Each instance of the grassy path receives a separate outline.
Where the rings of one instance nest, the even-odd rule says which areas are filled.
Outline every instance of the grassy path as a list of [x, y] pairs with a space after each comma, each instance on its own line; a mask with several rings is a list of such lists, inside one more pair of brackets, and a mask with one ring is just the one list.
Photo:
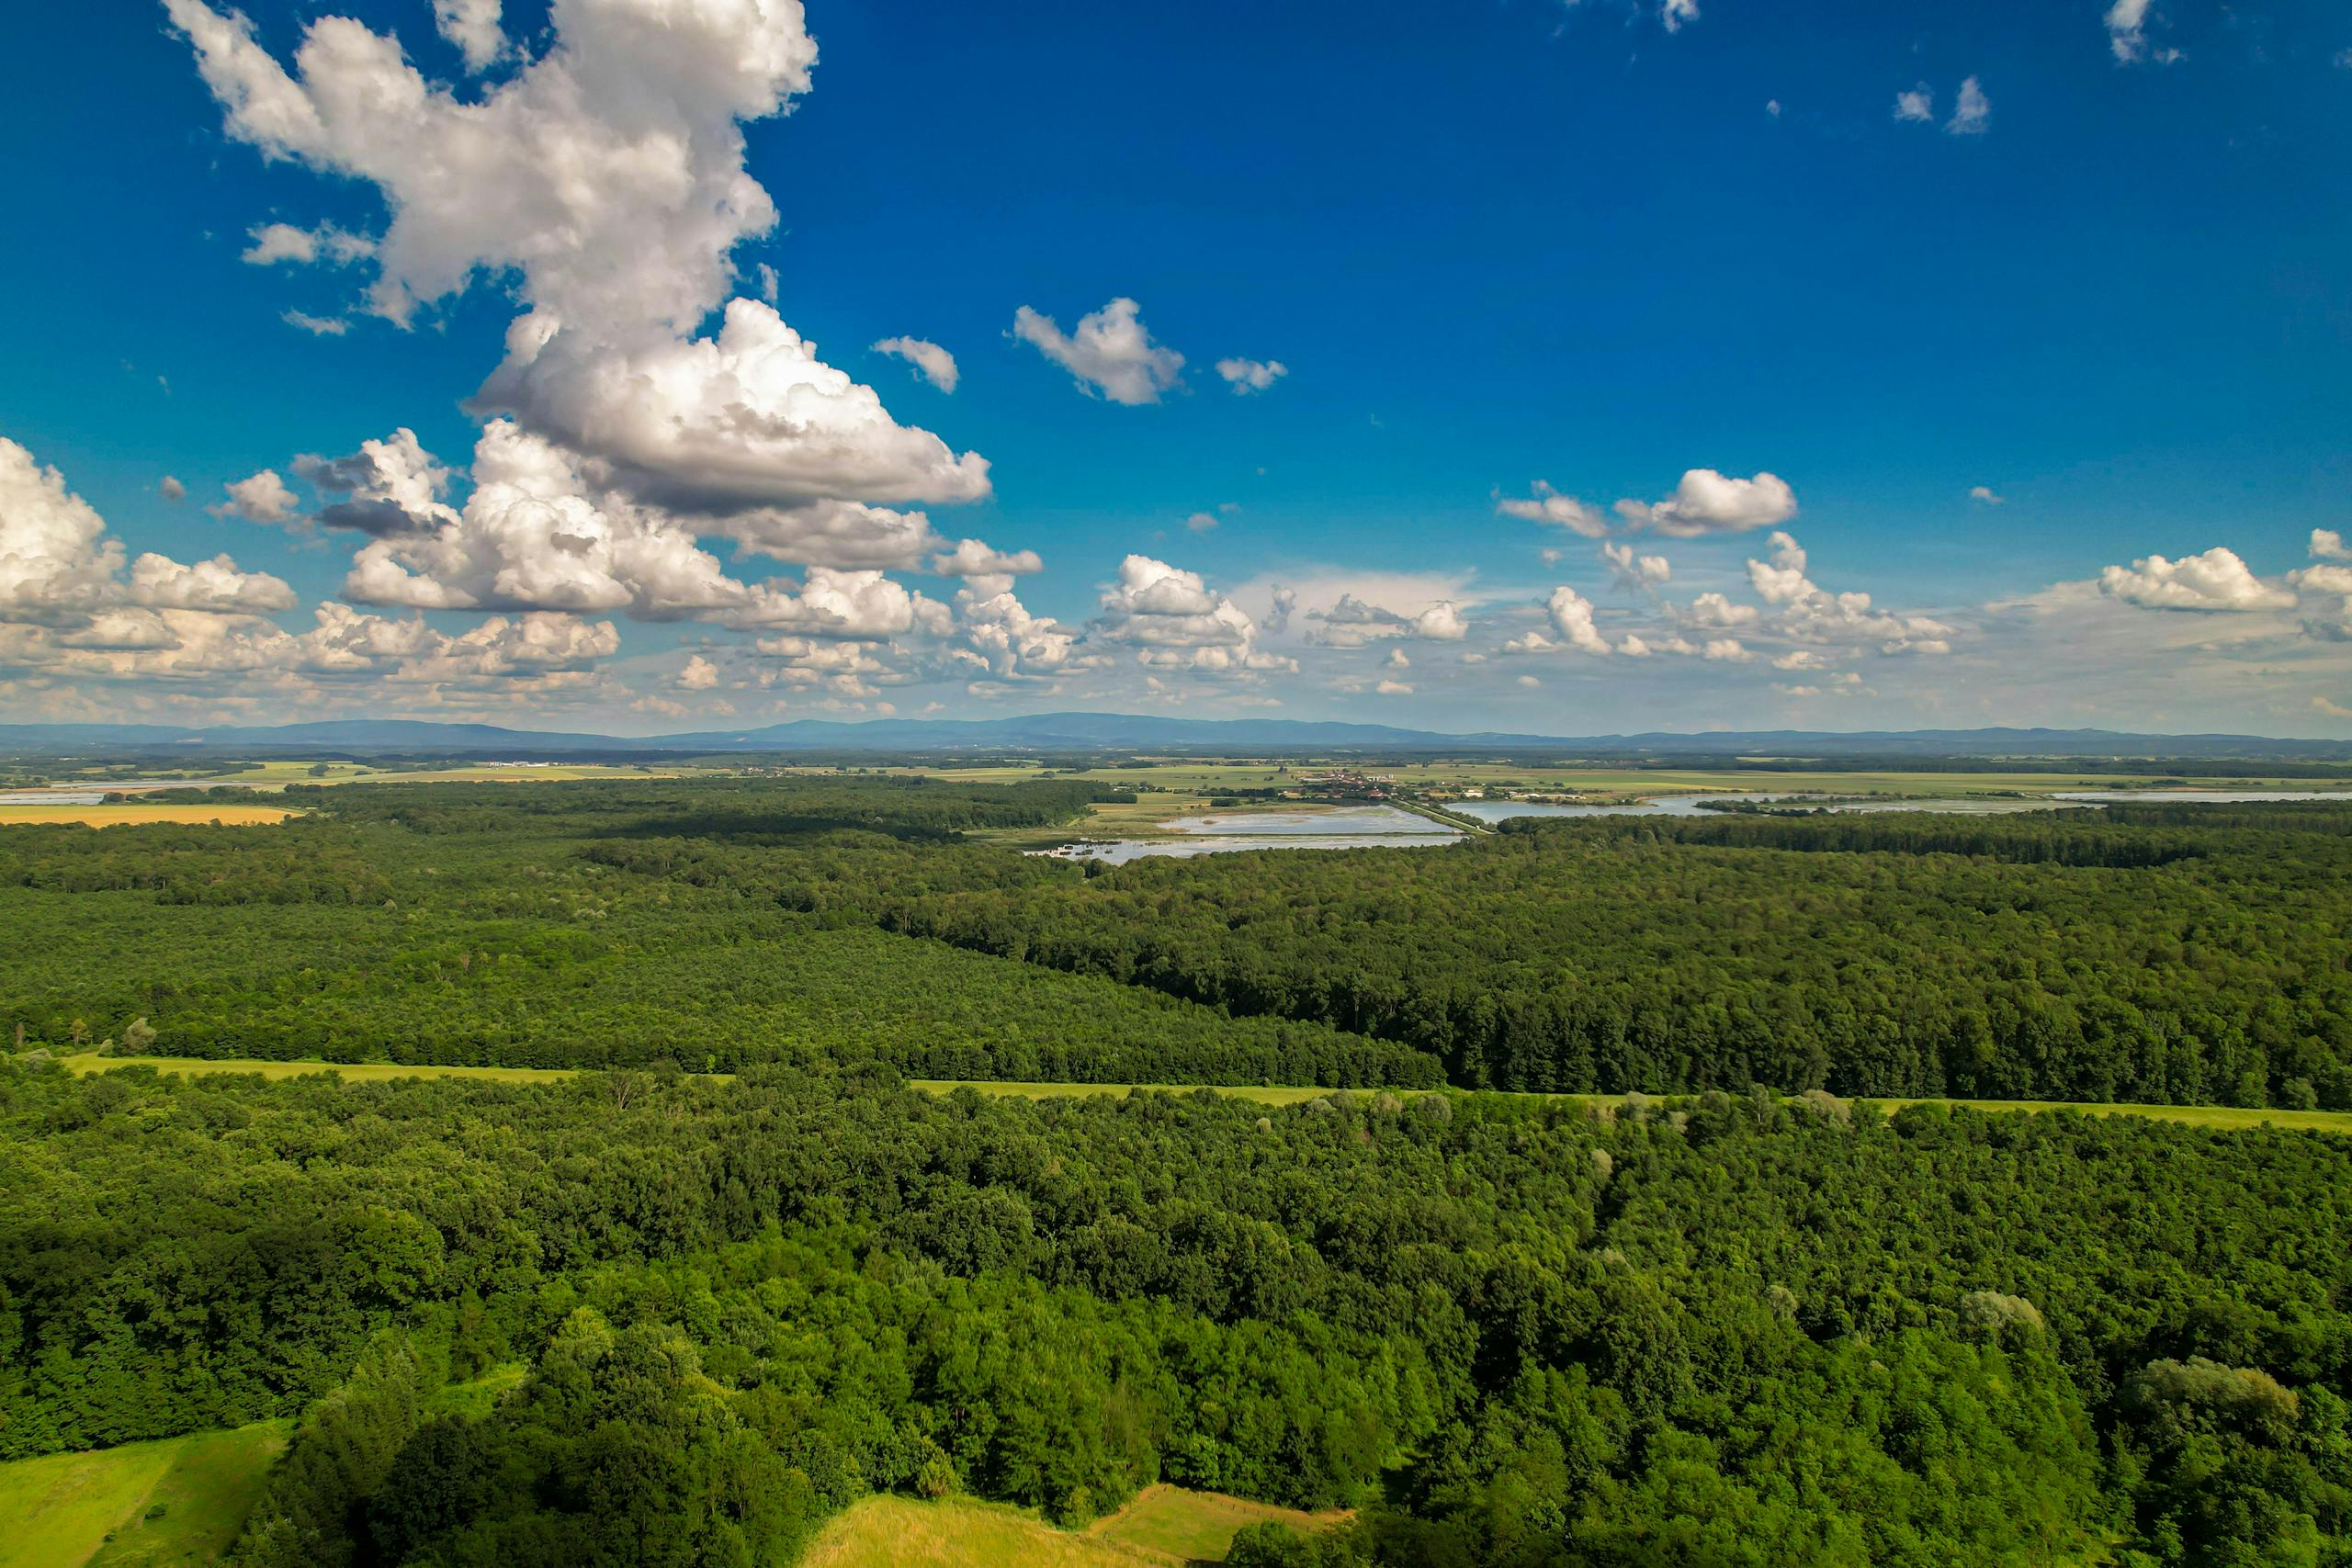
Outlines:
[[[71, 1071], [85, 1074], [143, 1066], [164, 1072], [257, 1074], [275, 1080], [331, 1072], [354, 1081], [382, 1081], [411, 1077], [467, 1077], [510, 1083], [548, 1083], [574, 1076], [575, 1069], [195, 1058], [170, 1056], [107, 1056], [86, 1052], [60, 1058]], [[1871, 1101], [1892, 1110], [1913, 1103], [1933, 1103], [1988, 1111], [2026, 1113], [2067, 1111], [2094, 1115], [2130, 1115], [2224, 1129], [2271, 1126], [2352, 1135], [2352, 1112], [2263, 1108], [2022, 1100], [1884, 1099]], [[1220, 1094], [1269, 1105], [1293, 1105], [1341, 1091], [1309, 1086], [1207, 1086], [1169, 1084], [916, 1079], [911, 1086], [938, 1094], [967, 1087], [984, 1094], [1041, 1099], [1125, 1094], [1135, 1090], [1189, 1094], [1206, 1087]], [[1624, 1095], [1556, 1094], [1538, 1098], [1574, 1100], [1595, 1105], [1623, 1105]], [[1671, 1100], [1674, 1096], [1653, 1096], [1653, 1100]], [[724, 1081], [733, 1075], [710, 1075]]]

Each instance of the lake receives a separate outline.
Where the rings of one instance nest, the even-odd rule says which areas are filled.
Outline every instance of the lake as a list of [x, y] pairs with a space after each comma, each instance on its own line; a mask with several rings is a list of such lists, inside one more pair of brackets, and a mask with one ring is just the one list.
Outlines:
[[[1115, 864], [1152, 856], [1178, 858], [1264, 849], [1341, 849], [1436, 846], [1456, 841], [1463, 835], [1414, 814], [1386, 805], [1256, 812], [1212, 813], [1173, 819], [1161, 825], [1181, 838], [1076, 843], [1034, 852], [1071, 861]], [[1985, 815], [2067, 809], [2098, 804], [2158, 801], [2231, 803], [2352, 798], [2352, 792], [2232, 791], [2193, 789], [2070, 792], [2038, 797], [1993, 796], [1834, 799], [1802, 794], [1756, 792], [1669, 795], [1615, 805], [1590, 805], [1493, 800], [1451, 802], [1448, 810], [1491, 824], [1525, 818], [1663, 817], [1688, 818], [1730, 815], [1701, 807], [1701, 802], [1792, 803], [1840, 813], [1921, 812], [1955, 815]]]
[[1665, 796], [1618, 805], [1581, 805], [1509, 801], [1469, 801], [1453, 803], [1448, 809], [1490, 823], [1526, 818], [1587, 818], [1607, 816], [1637, 816], [1694, 818], [1725, 815], [1701, 802], [1788, 803], [1837, 812], [1921, 811], [1940, 814], [1976, 815], [2065, 808], [2059, 799], [2045, 798], [1962, 797], [1910, 799], [1828, 799], [1808, 795], [1781, 793], [1728, 793], [1723, 794]]

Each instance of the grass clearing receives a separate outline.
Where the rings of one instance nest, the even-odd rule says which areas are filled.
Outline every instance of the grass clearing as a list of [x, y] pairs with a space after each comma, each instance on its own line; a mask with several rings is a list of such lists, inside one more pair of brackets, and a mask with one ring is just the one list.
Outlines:
[[2170, 1106], [2122, 1103], [2035, 1101], [1875, 1100], [1870, 1102], [1894, 1110], [1914, 1103], [1940, 1104], [1984, 1111], [2030, 1112], [2071, 1111], [2092, 1115], [2129, 1115], [2230, 1130], [2265, 1126], [2352, 1134], [2352, 1112], [2201, 1105]]
[[1279, 1520], [1306, 1530], [1326, 1526], [1345, 1516], [1317, 1516], [1232, 1497], [1160, 1485], [1148, 1488], [1125, 1508], [1080, 1532], [1057, 1529], [1028, 1513], [1009, 1506], [959, 1498], [933, 1502], [882, 1495], [861, 1500], [829, 1523], [802, 1559], [803, 1568], [1136, 1568], [1137, 1563], [1164, 1568], [1223, 1561], [1238, 1530], [1251, 1524]]
[[303, 778], [283, 781], [290, 783], [353, 784], [479, 783], [525, 783], [612, 779], [642, 780], [680, 777], [682, 770], [672, 768], [656, 769], [620, 765], [580, 764], [481, 766], [406, 772], [377, 770], [351, 777], [313, 780]]
[[285, 1445], [289, 1424], [274, 1420], [228, 1431], [206, 1432], [90, 1452], [53, 1455], [0, 1464], [0, 1517], [16, 1522], [0, 1535], [0, 1568], [185, 1568], [217, 1562], [237, 1533], [265, 1484], [270, 1464]]
[[119, 804], [75, 805], [0, 805], [0, 825], [75, 824], [98, 827], [152, 823], [216, 824], [226, 826], [275, 825], [299, 813], [286, 808], [242, 805], [172, 804], [132, 801]]
[[403, 1078], [467, 1077], [500, 1082], [540, 1084], [559, 1081], [574, 1076], [575, 1069], [327, 1062], [312, 1060], [218, 1059], [149, 1055], [130, 1056], [81, 1053], [60, 1057], [69, 1070], [85, 1075], [131, 1067], [150, 1067], [161, 1073], [200, 1075], [221, 1073], [256, 1075], [274, 1080], [334, 1073], [349, 1081], [381, 1081]]
[[1173, 1563], [1224, 1561], [1238, 1530], [1261, 1523], [1282, 1523], [1306, 1533], [1331, 1526], [1347, 1517], [1343, 1514], [1317, 1515], [1218, 1494], [1193, 1492], [1164, 1484], [1148, 1487], [1118, 1513], [1098, 1522], [1089, 1534], [1157, 1560]]
[[1190, 1094], [1206, 1088], [1217, 1094], [1270, 1105], [1294, 1105], [1340, 1091], [1315, 1086], [1213, 1086], [1123, 1083], [1028, 1082], [977, 1080], [910, 1080], [910, 1086], [938, 1095], [967, 1088], [987, 1096], [1039, 1099], [1069, 1099], [1104, 1096], [1122, 1097], [1137, 1090], [1151, 1093]]
[[[140, 1066], [162, 1072], [256, 1074], [274, 1080], [334, 1072], [350, 1081], [380, 1081], [412, 1077], [469, 1077], [498, 1082], [537, 1084], [554, 1082], [574, 1076], [575, 1069], [197, 1058], [171, 1056], [112, 1056], [83, 1052], [59, 1058], [68, 1069], [83, 1075]], [[2090, 1115], [2128, 1115], [2226, 1130], [2266, 1126], [2352, 1135], [2352, 1111], [2218, 1106], [2028, 1100], [1871, 1099], [1866, 1101], [1892, 1111], [1911, 1104], [1939, 1104], [1988, 1112], [2030, 1113], [2069, 1111]], [[1337, 1093], [1365, 1096], [1380, 1090], [1337, 1090], [1320, 1086], [1195, 1085], [1130, 1082], [1073, 1082], [914, 1079], [909, 1086], [937, 1095], [967, 1088], [984, 1095], [1039, 1099], [1123, 1097], [1133, 1092], [1186, 1094], [1203, 1091], [1272, 1106], [1295, 1105]], [[1623, 1107], [1628, 1098], [1611, 1094], [1547, 1094], [1534, 1098], [1577, 1100], [1592, 1106]], [[1669, 1104], [1687, 1096], [1648, 1096], [1652, 1103]], [[1397, 1090], [1405, 1096], [1464, 1090]]]

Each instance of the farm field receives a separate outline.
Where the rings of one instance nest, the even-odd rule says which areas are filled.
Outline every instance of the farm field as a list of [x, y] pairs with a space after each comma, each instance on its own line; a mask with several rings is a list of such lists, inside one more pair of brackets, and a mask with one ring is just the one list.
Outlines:
[[1063, 1531], [1011, 1507], [963, 1499], [927, 1502], [892, 1495], [875, 1495], [855, 1504], [830, 1524], [802, 1559], [803, 1568], [1134, 1568], [1137, 1563], [1176, 1568], [1186, 1563], [1223, 1562], [1238, 1529], [1259, 1523], [1279, 1522], [1309, 1530], [1333, 1518], [1231, 1497], [1161, 1485], [1148, 1488], [1129, 1505], [1082, 1531]]
[[1231, 806], [1214, 806], [1216, 795], [1200, 790], [1173, 790], [1140, 794], [1134, 802], [1106, 802], [1089, 805], [1078, 821], [1049, 826], [983, 830], [973, 835], [976, 839], [1005, 848], [1023, 849], [1046, 847], [1069, 842], [1074, 838], [1109, 838], [1140, 840], [1176, 839], [1187, 836], [1166, 828], [1168, 821], [1214, 811], [1231, 815], [1298, 810], [1298, 801], [1246, 801]]
[[287, 1442], [288, 1423], [266, 1422], [226, 1431], [213, 1431], [88, 1452], [57, 1454], [0, 1464], [0, 1518], [10, 1522], [0, 1533], [0, 1568], [188, 1568], [215, 1562], [234, 1538], [263, 1486], [270, 1463]]
[[[70, 1070], [84, 1075], [141, 1066], [169, 1074], [255, 1074], [275, 1080], [333, 1072], [351, 1081], [386, 1081], [402, 1078], [460, 1078], [514, 1083], [546, 1083], [573, 1077], [573, 1070], [481, 1066], [107, 1055], [86, 1052], [60, 1058]], [[2224, 1129], [2267, 1126], [2352, 1135], [2352, 1112], [2218, 1106], [2032, 1100], [1884, 1099], [1863, 1101], [1891, 1111], [1913, 1104], [1939, 1104], [1992, 1113], [2071, 1111], [2087, 1115], [2136, 1117]], [[1135, 1092], [1188, 1094], [1202, 1091], [1272, 1106], [1293, 1105], [1334, 1094], [1377, 1092], [1301, 1086], [1225, 1085], [1193, 1086], [1166, 1084], [916, 1079], [910, 1086], [937, 1095], [967, 1088], [983, 1095], [1035, 1100], [1123, 1096]], [[1597, 1094], [1544, 1094], [1528, 1098], [1573, 1100], [1597, 1106], [1626, 1106], [1626, 1097]], [[1418, 1089], [1398, 1092], [1458, 1094], [1463, 1091]], [[703, 1075], [723, 1081], [733, 1075]]]
[[[1509, 789], [1621, 801], [1649, 797], [1725, 793], [1807, 793], [1929, 798], [2041, 796], [2086, 789], [2128, 789], [2157, 785], [2165, 775], [2124, 772], [2044, 773], [1855, 772], [1813, 770], [1616, 769], [1485, 761], [1441, 761], [1408, 763], [1179, 760], [1154, 765], [1108, 766], [1054, 775], [1093, 781], [1139, 792], [1136, 802], [1090, 805], [1077, 822], [1053, 827], [1002, 829], [975, 835], [989, 842], [1015, 849], [1044, 848], [1080, 838], [1172, 839], [1162, 823], [1211, 809], [1211, 799], [1232, 791], [1288, 788], [1329, 766], [1359, 766], [1416, 790]], [[2308, 791], [2317, 797], [2347, 793], [2340, 783], [2256, 773], [2194, 780], [2196, 788]], [[1010, 784], [1045, 777], [1045, 770], [1014, 766], [874, 769], [959, 783]], [[1250, 802], [1221, 810], [1281, 810], [1280, 802]]]
[[220, 824], [225, 826], [276, 825], [299, 813], [288, 809], [248, 805], [148, 803], [133, 801], [118, 804], [77, 805], [0, 805], [0, 826], [80, 824], [97, 828], [143, 824]]
[[275, 781], [280, 784], [319, 783], [322, 784], [514, 783], [561, 782], [612, 779], [636, 780], [677, 777], [682, 770], [592, 764], [552, 764], [507, 767], [469, 767], [407, 772], [379, 770], [346, 776], [312, 779], [304, 774]]

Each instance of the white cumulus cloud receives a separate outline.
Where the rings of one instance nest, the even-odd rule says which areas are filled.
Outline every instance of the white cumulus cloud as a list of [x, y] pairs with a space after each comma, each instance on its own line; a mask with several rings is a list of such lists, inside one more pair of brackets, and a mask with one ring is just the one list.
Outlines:
[[1594, 606], [1572, 587], [1561, 585], [1554, 589], [1545, 604], [1547, 617], [1553, 628], [1569, 646], [1590, 654], [1606, 655], [1613, 651], [1605, 637], [1600, 634], [1594, 622]]
[[2111, 597], [2147, 608], [2228, 612], [2241, 612], [2290, 607], [2296, 600], [2292, 592], [2265, 584], [2233, 550], [2218, 546], [2202, 553], [2175, 560], [2157, 554], [2133, 561], [2129, 568], [2113, 565], [2104, 568], [2098, 580], [2101, 591]]
[[1174, 350], [1154, 342], [1140, 318], [1137, 301], [1122, 296], [1079, 320], [1074, 331], [1066, 334], [1053, 320], [1024, 305], [1016, 311], [1012, 335], [1036, 347], [1045, 356], [1071, 374], [1081, 390], [1126, 406], [1157, 403], [1163, 393], [1177, 385], [1185, 358]]
[[1216, 369], [1238, 396], [1265, 391], [1279, 378], [1288, 374], [1288, 367], [1279, 360], [1260, 361], [1238, 357], [1227, 357], [1216, 361]]
[[1617, 513], [1634, 527], [1645, 527], [1671, 537], [1692, 537], [1713, 533], [1733, 533], [1776, 525], [1794, 516], [1799, 507], [1790, 485], [1768, 470], [1747, 479], [1727, 476], [1708, 468], [1686, 471], [1672, 495], [1656, 503], [1624, 499], [1616, 504]]
[[1558, 525], [1583, 536], [1598, 538], [1605, 534], [1609, 525], [1606, 517], [1597, 509], [1540, 479], [1533, 483], [1529, 498], [1497, 498], [1498, 513], [1518, 519]]
[[286, 525], [300, 522], [300, 501], [274, 469], [264, 469], [243, 479], [230, 482], [224, 487], [227, 499], [206, 508], [215, 516], [236, 517], [263, 525]]
[[[0, 436], [0, 621], [63, 629], [88, 628], [94, 617], [108, 612], [174, 611], [243, 615], [289, 609], [295, 602], [291, 588], [272, 575], [241, 572], [227, 555], [188, 565], [154, 553], [143, 553], [126, 565], [127, 551], [93, 507], [67, 489], [61, 472], [40, 465], [27, 447]], [[119, 631], [138, 620], [119, 615], [110, 625]]]
[[1230, 598], [1208, 589], [1202, 576], [1140, 554], [1130, 554], [1122, 561], [1116, 581], [1102, 592], [1094, 634], [1105, 641], [1136, 647], [1139, 663], [1158, 669], [1184, 669], [1214, 674], [1296, 670], [1295, 661], [1258, 649], [1256, 623]]
[[1977, 76], [1970, 75], [1963, 80], [1959, 89], [1954, 112], [1944, 129], [1952, 135], [1982, 134], [1988, 127], [1990, 115], [1989, 100]]
[[903, 335], [880, 340], [871, 345], [871, 351], [903, 359], [912, 366], [922, 377], [941, 391], [953, 394], [960, 379], [958, 367], [952, 354], [941, 345], [924, 339]]
[[[986, 460], [892, 419], [873, 392], [830, 366], [765, 303], [734, 299], [716, 341], [689, 335], [728, 297], [736, 243], [774, 227], [775, 208], [744, 166], [743, 123], [778, 114], [808, 86], [816, 51], [797, 0], [564, 0], [552, 10], [552, 40], [510, 75], [464, 91], [426, 79], [390, 38], [345, 17], [322, 17], [309, 24], [290, 72], [259, 44], [246, 20], [198, 0], [165, 0], [234, 136], [265, 153], [376, 186], [390, 219], [373, 253], [367, 308], [398, 323], [480, 280], [511, 286], [526, 306], [476, 405], [568, 446], [642, 502], [713, 513], [842, 502], [965, 502], [988, 493]], [[439, 9], [440, 25], [477, 67], [502, 51], [494, 5], [461, 0]], [[295, 241], [279, 234], [270, 243], [291, 258]]]

